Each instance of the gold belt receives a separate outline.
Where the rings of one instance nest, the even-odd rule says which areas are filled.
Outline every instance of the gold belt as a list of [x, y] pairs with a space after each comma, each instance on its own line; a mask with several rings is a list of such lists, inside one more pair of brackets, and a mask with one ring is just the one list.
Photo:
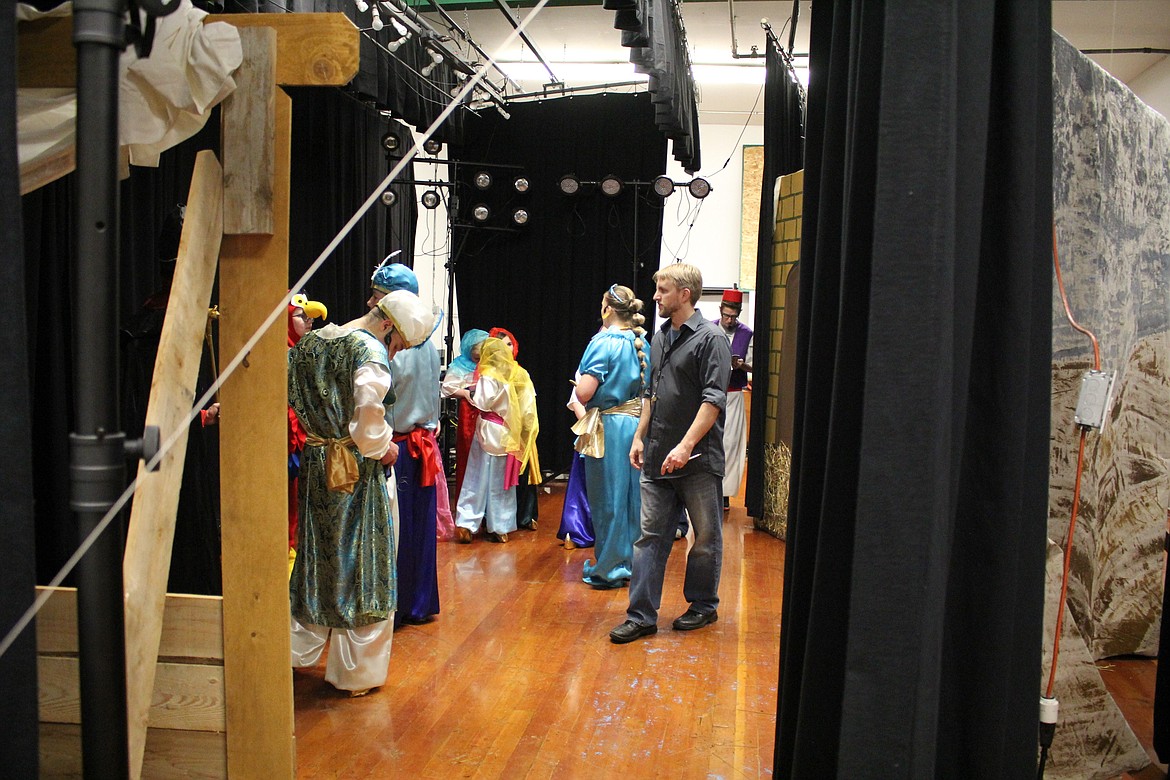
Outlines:
[[351, 449], [354, 443], [350, 436], [328, 439], [311, 434], [306, 435], [306, 446], [326, 447], [326, 481], [328, 489], [352, 494], [358, 478], [358, 467], [356, 458]]
[[601, 410], [595, 407], [588, 410], [585, 416], [576, 422], [571, 429], [578, 437], [575, 443], [576, 451], [588, 457], [603, 458], [605, 451], [604, 427], [600, 419], [601, 415], [624, 415], [636, 417], [640, 416], [642, 403], [640, 397], [635, 397], [623, 403], [605, 410]]

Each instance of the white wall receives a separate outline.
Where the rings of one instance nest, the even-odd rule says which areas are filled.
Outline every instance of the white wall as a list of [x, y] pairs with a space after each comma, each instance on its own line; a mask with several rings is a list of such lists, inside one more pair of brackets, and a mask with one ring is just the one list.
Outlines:
[[1170, 56], [1167, 56], [1138, 76], [1129, 82], [1128, 86], [1133, 90], [1139, 99], [1164, 116], [1170, 118]]

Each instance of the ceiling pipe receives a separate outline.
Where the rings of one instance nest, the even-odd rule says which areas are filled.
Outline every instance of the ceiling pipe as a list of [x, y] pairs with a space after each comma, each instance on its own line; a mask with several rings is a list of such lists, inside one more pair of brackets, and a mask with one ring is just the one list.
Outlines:
[[[446, 11], [437, 0], [427, 0], [430, 6], [435, 10], [448, 26], [450, 30], [456, 34], [464, 41], [486, 62], [490, 62], [491, 58], [472, 38], [470, 34], [459, 25]], [[510, 76], [497, 65], [493, 63], [492, 68], [503, 77], [506, 83], [519, 92], [520, 88], [518, 83], [512, 80]]]
[[561, 80], [556, 77], [547, 61], [525, 31], [521, 30], [518, 22], [513, 15], [512, 10], [504, 0], [494, 0], [496, 5], [514, 28], [519, 31], [519, 36], [532, 52], [544, 67], [548, 73], [551, 83], [556, 84], [562, 84]]

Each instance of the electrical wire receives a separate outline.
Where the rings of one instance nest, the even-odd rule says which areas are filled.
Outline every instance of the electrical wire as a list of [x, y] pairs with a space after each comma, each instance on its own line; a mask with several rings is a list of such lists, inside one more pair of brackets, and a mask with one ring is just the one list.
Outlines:
[[[1044, 696], [1055, 704], [1054, 690], [1059, 658], [1061, 636], [1071, 567], [1071, 561], [1078, 510], [1084, 461], [1084, 453], [1088, 427], [1081, 425], [1079, 433], [1078, 451], [1069, 523], [1065, 541], [1060, 592], [1056, 611], [1051, 665]], [[1094, 361], [1094, 370], [1100, 371], [1100, 355], [1098, 341], [1093, 333], [1079, 324], [1073, 316], [1063, 282], [1056, 237], [1055, 222], [1052, 231], [1053, 263], [1057, 285], [1067, 320], [1074, 329], [1088, 337], [1093, 347]], [[1042, 779], [1056, 725], [1054, 707], [1051, 723], [1042, 716], [1039, 731], [1040, 739], [1040, 754], [1037, 777]]]

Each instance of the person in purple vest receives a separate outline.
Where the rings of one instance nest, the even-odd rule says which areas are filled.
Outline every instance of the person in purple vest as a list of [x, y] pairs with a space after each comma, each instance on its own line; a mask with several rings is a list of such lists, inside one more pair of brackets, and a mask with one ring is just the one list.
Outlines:
[[731, 370], [725, 412], [723, 443], [725, 454], [725, 469], [722, 482], [723, 506], [725, 511], [729, 509], [729, 497], [738, 494], [745, 461], [747, 437], [744, 390], [749, 381], [748, 374], [753, 370], [751, 363], [753, 330], [738, 321], [742, 310], [743, 293], [738, 289], [729, 289], [724, 291], [720, 307], [720, 319], [715, 321], [729, 341], [731, 353]]

